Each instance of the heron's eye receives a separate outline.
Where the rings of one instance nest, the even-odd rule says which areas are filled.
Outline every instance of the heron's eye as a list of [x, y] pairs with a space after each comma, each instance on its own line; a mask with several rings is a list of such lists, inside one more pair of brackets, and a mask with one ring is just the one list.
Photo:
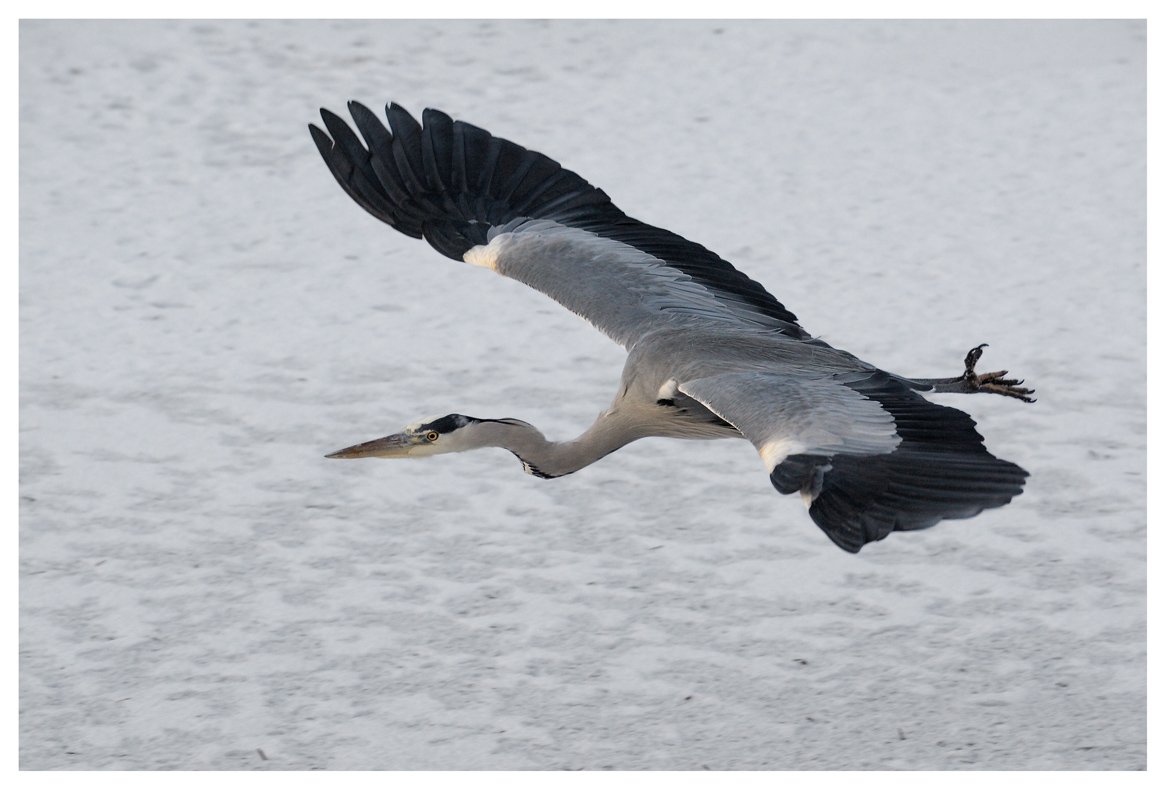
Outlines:
[[434, 431], [430, 431], [425, 434], [426, 441], [433, 442], [437, 440], [439, 436], [438, 432]]

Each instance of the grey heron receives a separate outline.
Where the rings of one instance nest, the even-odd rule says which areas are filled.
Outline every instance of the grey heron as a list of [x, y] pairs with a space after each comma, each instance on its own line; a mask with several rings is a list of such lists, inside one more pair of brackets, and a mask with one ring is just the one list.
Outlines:
[[552, 442], [532, 425], [514, 418], [486, 419], [453, 414], [412, 424], [397, 433], [330, 453], [329, 458], [418, 457], [490, 447], [509, 449], [529, 474], [552, 479], [574, 472], [643, 437], [746, 438], [760, 455], [773, 486], [782, 494], [801, 493], [813, 521], [841, 548], [852, 553], [894, 531], [923, 529], [945, 519], [968, 518], [1021, 494], [1027, 471], [988, 452], [967, 413], [927, 401], [921, 392], [995, 393], [1032, 403], [1032, 392], [1005, 372], [975, 373], [983, 344], [967, 353], [962, 374], [947, 378], [909, 378], [884, 371], [807, 333], [792, 313], [760, 285], [709, 250], [678, 235], [630, 218], [605, 193], [553, 160], [437, 110], [425, 109], [420, 123], [396, 103], [386, 106], [387, 125], [359, 102], [347, 105], [358, 134], [335, 113], [321, 109], [324, 128], [308, 125], [321, 155], [342, 188], [365, 210], [405, 235], [424, 239], [440, 253], [525, 283], [575, 312], [629, 351], [614, 401], [579, 438]]

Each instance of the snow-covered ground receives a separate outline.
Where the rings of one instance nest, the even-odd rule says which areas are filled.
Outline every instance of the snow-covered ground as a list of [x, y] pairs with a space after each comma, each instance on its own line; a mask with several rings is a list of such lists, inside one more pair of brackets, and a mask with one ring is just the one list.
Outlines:
[[[1141, 768], [1146, 765], [1145, 26], [1137, 22], [24, 22], [20, 28], [21, 762], [22, 768], [407, 769]], [[705, 243], [764, 284], [816, 334], [894, 372], [954, 376], [969, 346], [990, 342], [981, 369], [1009, 368], [1039, 388], [1037, 405], [984, 396], [941, 398], [974, 414], [992, 451], [1031, 470], [1027, 491], [1010, 506], [843, 554], [821, 535], [796, 497], [779, 497], [747, 442], [642, 441], [575, 475], [548, 483], [526, 475], [503, 450], [411, 462], [335, 462], [322, 455], [437, 412], [525, 418], [559, 439], [580, 431], [613, 396], [624, 352], [548, 299], [485, 271], [454, 263], [367, 217], [333, 182], [305, 130], [321, 105], [343, 112], [345, 100], [438, 107], [556, 158], [606, 190], [627, 213]]]

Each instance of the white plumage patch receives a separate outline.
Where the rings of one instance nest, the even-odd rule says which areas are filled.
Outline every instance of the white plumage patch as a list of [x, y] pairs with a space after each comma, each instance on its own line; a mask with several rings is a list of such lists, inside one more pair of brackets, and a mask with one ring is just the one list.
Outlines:
[[466, 262], [472, 265], [497, 271], [497, 262], [501, 244], [499, 237], [495, 237], [488, 245], [477, 245], [467, 250], [463, 257]]
[[668, 379], [660, 388], [657, 393], [657, 400], [661, 400], [670, 401], [674, 399], [679, 391], [677, 379]]
[[761, 457], [766, 465], [768, 471], [772, 472], [774, 468], [789, 456], [805, 452], [808, 448], [805, 444], [788, 437], [783, 437], [764, 442], [759, 445], [758, 450]]

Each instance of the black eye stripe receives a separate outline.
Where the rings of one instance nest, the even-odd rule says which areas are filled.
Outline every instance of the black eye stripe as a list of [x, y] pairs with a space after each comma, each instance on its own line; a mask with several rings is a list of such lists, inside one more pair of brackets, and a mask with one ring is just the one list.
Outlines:
[[439, 434], [445, 434], [450, 433], [474, 421], [474, 419], [460, 414], [451, 414], [433, 421], [427, 424], [420, 426], [419, 431], [424, 434], [431, 432], [435, 432]]

